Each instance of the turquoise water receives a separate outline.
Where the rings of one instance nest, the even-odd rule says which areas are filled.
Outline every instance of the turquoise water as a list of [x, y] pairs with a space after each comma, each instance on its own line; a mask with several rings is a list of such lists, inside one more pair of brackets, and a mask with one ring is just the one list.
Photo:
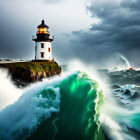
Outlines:
[[[6, 94], [6, 99], [8, 94], [14, 95], [16, 91], [16, 96], [20, 90], [24, 93], [18, 95], [13, 101], [13, 103], [9, 102], [9, 106], [4, 106], [6, 107], [0, 110], [0, 140], [45, 140], [43, 139], [52, 140], [103, 140], [107, 139], [114, 140], [140, 140], [140, 111], [139, 106], [140, 98], [140, 87], [137, 82], [132, 85], [128, 84], [127, 76], [126, 79], [120, 77], [124, 75], [128, 75], [136, 73], [135, 75], [139, 75], [139, 71], [130, 72], [126, 71], [109, 73], [110, 74], [117, 75], [108, 86], [107, 88], [103, 84], [100, 91], [99, 84], [95, 80], [90, 78], [85, 72], [77, 71], [76, 72], [69, 74], [64, 73], [64, 74], [58, 77], [54, 77], [53, 79], [45, 79], [41, 82], [31, 85], [25, 90], [19, 89], [14, 88], [8, 80], [3, 78], [0, 81], [5, 83], [2, 89], [0, 87], [0, 93], [4, 93], [1, 96]], [[12, 91], [11, 89], [8, 85], [12, 86]], [[122, 85], [122, 82], [127, 84]], [[15, 99], [19, 99], [16, 102]], [[6, 87], [6, 90], [3, 88]], [[2, 105], [0, 101], [0, 105]]]
[[0, 112], [0, 139], [5, 139], [10, 140], [21, 139], [36, 140], [40, 139], [57, 140], [104, 140], [105, 138], [103, 133], [101, 127], [99, 120], [100, 110], [104, 102], [103, 94], [101, 90], [99, 90], [99, 85], [84, 72], [76, 72], [67, 76], [54, 79], [50, 81], [44, 81], [34, 86], [29, 88], [15, 103], [7, 107]]

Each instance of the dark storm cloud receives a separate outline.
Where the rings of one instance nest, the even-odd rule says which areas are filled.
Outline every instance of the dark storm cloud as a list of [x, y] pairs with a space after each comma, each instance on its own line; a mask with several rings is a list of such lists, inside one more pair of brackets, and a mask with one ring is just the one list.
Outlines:
[[134, 56], [136, 61], [133, 63], [136, 63], [140, 65], [139, 62], [139, 58], [135, 57], [137, 55], [139, 55], [140, 51], [140, 17], [139, 19], [140, 11], [140, 1], [138, 0], [129, 1], [123, 0], [120, 3], [116, 0], [117, 1], [109, 0], [105, 1], [101, 0], [102, 1], [93, 0], [91, 5], [86, 9], [91, 12], [93, 18], [97, 18], [101, 21], [97, 24], [93, 24], [89, 30], [87, 31], [83, 30], [79, 31], [75, 31], [71, 34], [75, 37], [70, 41], [74, 43], [72, 44], [74, 52], [76, 52], [75, 57], [77, 53], [77, 57], [86, 61], [87, 62], [91, 62], [95, 61], [102, 62], [109, 56], [116, 53], [121, 53], [128, 57], [130, 61], [131, 61]]
[[[81, 59], [87, 63], [97, 63], [103, 66], [110, 56], [116, 53], [120, 53], [126, 56], [130, 61], [139, 65], [140, 41], [140, 17], [139, 19], [140, 11], [140, 1], [136, 0], [130, 0], [132, 1], [124, 0], [92, 0], [91, 6], [87, 7], [87, 11], [91, 13], [91, 17], [93, 18], [93, 23], [89, 29], [87, 30], [73, 31], [72, 34], [65, 36], [60, 35], [60, 30], [57, 30], [62, 26], [57, 26], [58, 29], [55, 31], [55, 40], [53, 44], [53, 55], [64, 62], [70, 59], [75, 58]], [[42, 18], [47, 17], [52, 13], [52, 17], [56, 15], [54, 22], [57, 23], [52, 26], [56, 29], [56, 25], [61, 23], [63, 26], [62, 30], [64, 30], [65, 26], [69, 21], [66, 22], [64, 17], [62, 15], [62, 19], [60, 19], [57, 13], [54, 14], [55, 10], [52, 4], [55, 3], [63, 2], [63, 0], [32, 0], [30, 1], [26, 0], [22, 1], [16, 0], [11, 1], [7, 0], [4, 1], [0, 0], [0, 58], [6, 58], [4, 57], [13, 58], [20, 58], [21, 54], [25, 58], [34, 58], [34, 46], [31, 37], [36, 31], [36, 28]], [[44, 8], [49, 8], [51, 5], [50, 13], [46, 12]], [[99, 20], [98, 24], [95, 22], [95, 18]], [[56, 22], [58, 21], [62, 20], [64, 22]], [[63, 6], [59, 8], [63, 10]], [[70, 20], [73, 20], [71, 15]], [[75, 24], [77, 23], [75, 20]], [[74, 27], [77, 25], [73, 25]]]

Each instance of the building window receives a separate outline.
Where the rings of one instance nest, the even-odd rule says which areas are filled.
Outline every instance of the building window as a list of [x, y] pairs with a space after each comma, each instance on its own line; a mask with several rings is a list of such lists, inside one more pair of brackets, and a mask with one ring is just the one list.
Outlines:
[[41, 52], [41, 58], [44, 58], [44, 52]]
[[41, 48], [44, 48], [44, 43], [41, 43]]
[[48, 50], [49, 53], [51, 51], [49, 47]]

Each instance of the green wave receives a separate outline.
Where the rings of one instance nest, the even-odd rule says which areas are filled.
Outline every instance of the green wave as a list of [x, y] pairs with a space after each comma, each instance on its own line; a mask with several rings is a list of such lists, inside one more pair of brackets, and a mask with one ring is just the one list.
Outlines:
[[[90, 78], [86, 73], [82, 72], [76, 72], [76, 73], [69, 76], [65, 78], [61, 81], [59, 83], [53, 84], [54, 88], [59, 88], [60, 90], [61, 99], [60, 104], [59, 113], [53, 113], [51, 117], [49, 119], [45, 120], [39, 125], [38, 126], [36, 130], [32, 132], [32, 134], [26, 139], [31, 140], [36, 140], [41, 139], [54, 140], [104, 140], [105, 138], [101, 128], [100, 123], [98, 119], [100, 114], [100, 109], [104, 102], [104, 100], [103, 95], [101, 90], [99, 90], [99, 86], [98, 83], [91, 79]], [[43, 95], [41, 96], [46, 96], [49, 91], [48, 92], [46, 88], [39, 92]]]

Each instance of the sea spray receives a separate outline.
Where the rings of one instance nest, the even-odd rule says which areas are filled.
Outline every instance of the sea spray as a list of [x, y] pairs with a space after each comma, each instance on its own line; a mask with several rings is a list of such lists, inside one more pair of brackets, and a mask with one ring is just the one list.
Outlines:
[[0, 110], [13, 103], [20, 97], [23, 91], [23, 89], [20, 89], [15, 86], [10, 78], [10, 77], [7, 70], [5, 69], [0, 69]]
[[127, 70], [132, 67], [131, 66], [131, 65], [126, 57], [121, 54], [117, 53], [118, 54], [115, 54], [109, 58], [110, 59], [106, 62], [108, 62], [107, 65], [107, 69], [111, 69], [109, 70], [114, 71]]
[[20, 97], [18, 101], [17, 101], [12, 105], [9, 106], [0, 112], [0, 139], [9, 139], [13, 140], [18, 139], [24, 139], [29, 136], [30, 132], [37, 128], [37, 125], [39, 125], [41, 121], [50, 117], [52, 112], [58, 112], [59, 110], [60, 97], [59, 90], [58, 88], [54, 88], [50, 87], [46, 88], [44, 86], [44, 89], [40, 89], [39, 92], [33, 89], [28, 91], [24, 95]]
[[97, 99], [96, 97], [95, 104], [96, 102], [95, 108], [96, 112], [94, 116], [94, 120], [95, 120], [98, 126], [98, 129], [96, 130], [96, 134], [94, 138], [94, 140], [98, 140], [105, 139], [104, 136], [104, 134], [102, 132], [101, 123], [99, 119], [101, 114], [101, 108], [103, 105], [105, 101], [103, 94], [103, 91], [100, 89], [99, 88]]
[[128, 60], [127, 59], [127, 58], [120, 54], [118, 54], [122, 60], [123, 62], [124, 60], [125, 68], [127, 69], [131, 68], [131, 66]]
[[88, 77], [90, 76], [85, 73], [78, 71], [68, 76], [51, 80], [49, 82], [45, 80], [41, 83], [35, 85], [27, 90], [14, 104], [9, 106], [0, 112], [0, 139], [32, 139], [47, 139], [52, 140], [54, 139], [59, 140], [57, 139], [65, 140], [63, 139], [71, 140], [77, 139], [84, 140], [89, 139], [87, 140], [92, 140], [98, 137], [102, 140], [105, 139], [101, 129], [99, 128], [100, 126], [99, 122], [97, 122], [99, 115], [100, 111], [100, 107], [102, 104], [103, 97], [100, 97], [96, 100], [98, 96], [102, 94], [98, 89], [99, 89], [98, 83]]
[[[140, 110], [139, 106], [140, 100], [140, 89], [139, 82], [136, 80], [140, 78], [139, 77], [140, 71], [135, 70], [133, 71], [129, 70], [127, 71], [120, 71], [108, 72], [108, 75], [111, 75], [110, 78], [112, 82], [108, 86], [112, 88], [110, 93], [109, 91], [107, 95], [105, 95], [106, 100], [102, 108], [99, 119], [101, 123], [103, 129], [106, 134], [110, 139], [115, 140], [139, 140], [140, 136], [140, 124], [139, 126], [140, 120]], [[129, 82], [129, 77], [130, 79], [131, 82]]]

